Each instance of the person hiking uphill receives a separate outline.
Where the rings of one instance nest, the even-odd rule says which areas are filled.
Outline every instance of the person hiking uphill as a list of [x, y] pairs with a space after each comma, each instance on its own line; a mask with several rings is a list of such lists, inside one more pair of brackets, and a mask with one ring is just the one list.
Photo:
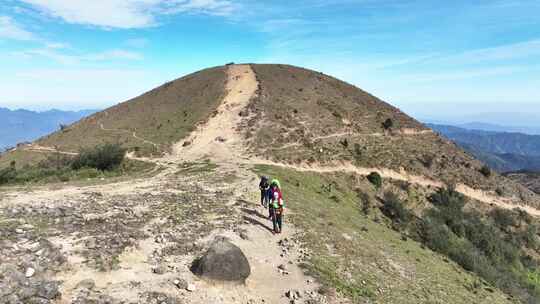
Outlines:
[[273, 233], [282, 233], [283, 217], [284, 207], [284, 203], [280, 186], [279, 181], [274, 179], [270, 184], [272, 191], [272, 200], [270, 204], [270, 213], [272, 218], [273, 226]]
[[[281, 186], [279, 180], [275, 179], [272, 179], [270, 183], [270, 186], [268, 190], [268, 198], [270, 203], [273, 200], [274, 194], [274, 190], [272, 186], [274, 184], [276, 185], [280, 192], [281, 192]], [[273, 218], [273, 209], [271, 205], [272, 204], [269, 204], [268, 207], [269, 214], [268, 219], [272, 220]]]
[[269, 192], [270, 190], [270, 186], [268, 177], [264, 176], [262, 176], [259, 184], [259, 188], [261, 192], [261, 205], [266, 209], [270, 200]]

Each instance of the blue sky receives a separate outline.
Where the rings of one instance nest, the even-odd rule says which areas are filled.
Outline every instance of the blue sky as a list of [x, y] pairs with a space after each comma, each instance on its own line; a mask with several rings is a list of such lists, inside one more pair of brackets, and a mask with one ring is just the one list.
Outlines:
[[229, 62], [286, 63], [315, 69], [348, 81], [401, 108], [418, 113], [443, 110], [458, 113], [468, 105], [479, 111], [515, 111], [540, 113], [540, 0], [475, 1], [321, 0], [282, 1], [220, 0], [3, 0], [0, 5], [0, 106], [45, 109], [54, 107], [64, 109], [101, 108], [126, 100], [165, 82], [200, 69]]

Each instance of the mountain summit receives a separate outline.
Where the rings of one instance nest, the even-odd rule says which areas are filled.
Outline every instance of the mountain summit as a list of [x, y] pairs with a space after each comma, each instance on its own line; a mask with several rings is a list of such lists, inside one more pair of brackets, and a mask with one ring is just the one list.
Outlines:
[[[389, 104], [352, 85], [318, 72], [287, 65], [252, 64], [216, 67], [204, 70], [167, 83], [140, 96], [95, 114], [60, 131], [38, 140], [37, 145], [73, 152], [105, 142], [119, 143], [141, 156], [181, 154], [186, 150], [200, 157], [205, 153], [227, 150], [227, 146], [238, 146], [229, 157], [257, 159], [303, 168], [340, 168], [359, 173], [378, 171], [385, 176], [432, 186], [455, 185], [461, 192], [477, 199], [508, 203], [521, 201], [536, 207], [539, 201], [531, 191], [497, 174], [484, 175], [481, 171], [484, 165], [451, 142]], [[193, 134], [199, 139], [206, 136], [206, 141], [197, 141], [190, 146]], [[196, 130], [205, 124], [213, 125], [204, 130], [208, 135]]]
[[[24, 285], [24, 270], [37, 286], [56, 286], [64, 303], [85, 303], [82, 299], [106, 299], [108, 303], [144, 303], [148, 302], [187, 303], [365, 303], [431, 303], [436, 300], [454, 303], [510, 303], [508, 293], [525, 301], [537, 299], [530, 281], [537, 255], [536, 217], [540, 215], [538, 195], [494, 172], [451, 142], [392, 106], [354, 86], [318, 72], [286, 65], [233, 64], [207, 69], [169, 82], [140, 96], [90, 116], [59, 131], [0, 156], [0, 166], [11, 164], [11, 171], [53, 155], [77, 156], [80, 150], [104, 143], [118, 143], [128, 150], [128, 159], [155, 165], [155, 169], [138, 177], [104, 182], [97, 185], [57, 185], [30, 193], [8, 188], [0, 200], [5, 212], [0, 213], [1, 224], [0, 232], [29, 250], [7, 250], [7, 261], [18, 266], [0, 268], [0, 275], [9, 276], [15, 287]], [[244, 284], [231, 286], [207, 281], [189, 271], [217, 235], [237, 246], [251, 267]], [[268, 223], [268, 210], [258, 205], [258, 176], [270, 175], [281, 180], [286, 209], [284, 234], [272, 235]], [[24, 300], [35, 295], [12, 293], [15, 298]], [[39, 260], [32, 252], [46, 246]], [[55, 292], [50, 299], [61, 297]]]

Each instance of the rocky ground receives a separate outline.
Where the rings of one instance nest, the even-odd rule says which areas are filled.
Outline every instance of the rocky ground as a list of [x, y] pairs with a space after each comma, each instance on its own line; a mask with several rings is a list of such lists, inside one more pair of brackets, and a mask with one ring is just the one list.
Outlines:
[[[163, 173], [155, 184], [145, 183], [144, 190], [122, 193], [109, 186], [88, 188], [71, 195], [41, 196], [38, 190], [26, 205], [10, 196], [0, 202], [0, 303], [257, 303], [325, 303], [325, 297], [317, 293], [318, 285], [298, 267], [308, 253], [300, 243], [293, 228], [278, 236], [272, 235], [265, 210], [257, 205], [257, 177], [243, 170], [233, 171], [207, 163], [186, 163]], [[251, 275], [244, 284], [223, 284], [202, 280], [190, 272], [191, 263], [204, 252], [210, 242], [217, 236], [225, 237], [242, 249], [251, 266]], [[25, 199], [33, 193], [20, 193]]]

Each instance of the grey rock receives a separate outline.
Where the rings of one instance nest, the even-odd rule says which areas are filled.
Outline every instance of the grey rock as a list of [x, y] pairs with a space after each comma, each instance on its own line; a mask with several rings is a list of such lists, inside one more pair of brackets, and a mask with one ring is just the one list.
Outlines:
[[39, 297], [51, 300], [59, 297], [60, 296], [59, 287], [59, 283], [57, 282], [52, 281], [48, 282], [40, 283], [37, 289], [37, 294]]
[[95, 285], [95, 284], [94, 280], [90, 279], [86, 279], [81, 281], [76, 285], [76, 289], [86, 289], [90, 290], [94, 289]]
[[175, 279], [173, 282], [173, 283], [177, 288], [182, 289], [186, 289], [188, 288], [188, 284], [186, 280], [182, 279]]
[[25, 273], [25, 276], [28, 278], [32, 277], [35, 273], [36, 272], [34, 268], [30, 267], [28, 268], [27, 269]]
[[219, 281], [236, 282], [244, 282], [251, 273], [250, 265], [246, 257], [240, 248], [233, 244], [228, 239], [221, 237], [217, 237], [212, 243], [209, 249], [201, 258], [194, 261], [191, 269], [193, 273], [203, 278]]
[[156, 274], [161, 275], [167, 272], [167, 267], [164, 265], [156, 265], [152, 267], [152, 272]]

